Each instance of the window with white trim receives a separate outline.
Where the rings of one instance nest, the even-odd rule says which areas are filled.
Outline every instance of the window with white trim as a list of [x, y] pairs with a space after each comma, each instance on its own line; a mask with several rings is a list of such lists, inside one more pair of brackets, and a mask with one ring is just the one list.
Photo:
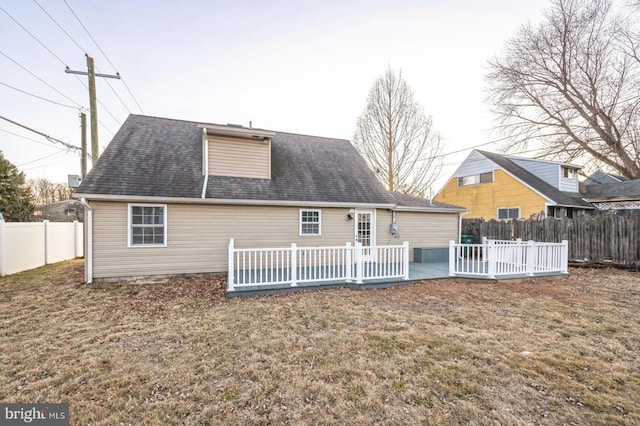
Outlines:
[[520, 217], [520, 207], [512, 207], [510, 208], [498, 208], [498, 220], [505, 220], [516, 219]]
[[143, 205], [129, 204], [129, 247], [146, 246], [167, 246], [166, 205]]
[[321, 236], [321, 210], [300, 209], [299, 224], [299, 236]]
[[461, 177], [458, 178], [458, 187], [474, 185], [493, 182], [493, 172], [488, 172], [484, 173]]

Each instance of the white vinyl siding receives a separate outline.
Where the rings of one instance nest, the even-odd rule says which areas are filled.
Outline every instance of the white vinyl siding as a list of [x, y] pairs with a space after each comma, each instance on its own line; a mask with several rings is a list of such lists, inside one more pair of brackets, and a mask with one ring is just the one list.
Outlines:
[[317, 209], [300, 209], [299, 224], [299, 236], [321, 236], [321, 210]]
[[[225, 272], [228, 266], [228, 246], [230, 238], [234, 238], [235, 248], [261, 248], [290, 247], [293, 242], [301, 247], [318, 246], [342, 246], [349, 242], [354, 244], [354, 221], [347, 218], [350, 208], [321, 208], [322, 235], [314, 238], [299, 235], [299, 225], [300, 207], [168, 204], [166, 210], [167, 247], [163, 248], [139, 246], [134, 250], [128, 248], [128, 203], [118, 202], [91, 201], [93, 221], [93, 277], [98, 279], [161, 275]], [[398, 238], [391, 238], [390, 227], [392, 222], [391, 211], [379, 208], [376, 212], [376, 240], [379, 245], [400, 244], [405, 240], [410, 242], [410, 258], [413, 259], [413, 247], [448, 247], [448, 240], [457, 240], [458, 214], [397, 212]]]
[[409, 252], [410, 262], [414, 260], [414, 247], [426, 248], [447, 247], [450, 240], [458, 241], [459, 214], [455, 213], [411, 212], [396, 211], [395, 217], [398, 228], [397, 237], [393, 237], [390, 230], [392, 221], [392, 212], [378, 209], [376, 216], [376, 223], [377, 245], [396, 245], [408, 240], [410, 248]]
[[475, 151], [473, 151], [464, 161], [459, 167], [454, 174], [454, 177], [460, 177], [478, 175], [483, 173], [492, 172], [498, 168], [498, 166], [490, 160], [481, 154]]
[[573, 168], [563, 166], [561, 169], [560, 180], [560, 185], [559, 189], [562, 191], [577, 193], [579, 192], [578, 170]]
[[240, 138], [220, 136], [209, 136], [208, 144], [208, 169], [209, 175], [216, 176], [226, 176], [271, 179], [271, 168], [270, 145], [270, 141], [256, 141]]

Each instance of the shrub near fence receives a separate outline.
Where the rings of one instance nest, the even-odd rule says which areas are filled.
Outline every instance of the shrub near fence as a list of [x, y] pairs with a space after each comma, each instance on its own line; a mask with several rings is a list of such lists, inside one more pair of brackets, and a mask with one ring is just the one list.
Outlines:
[[631, 265], [640, 266], [640, 215], [619, 216], [615, 215], [601, 215], [597, 216], [581, 215], [574, 218], [565, 218], [561, 219], [549, 218], [540, 220], [532, 219], [508, 221], [497, 221], [493, 220], [486, 222], [481, 219], [463, 219], [462, 234], [474, 235], [474, 243], [480, 243], [483, 236], [492, 239], [500, 239], [513, 240], [519, 238], [525, 241], [530, 240], [541, 242], [560, 242], [565, 239], [569, 241], [569, 259], [573, 261], [582, 261], [598, 263], [609, 262], [621, 265]]
[[65, 260], [83, 256], [83, 224], [78, 222], [44, 222], [30, 222], [12, 223], [0, 222], [0, 276], [11, 274]]

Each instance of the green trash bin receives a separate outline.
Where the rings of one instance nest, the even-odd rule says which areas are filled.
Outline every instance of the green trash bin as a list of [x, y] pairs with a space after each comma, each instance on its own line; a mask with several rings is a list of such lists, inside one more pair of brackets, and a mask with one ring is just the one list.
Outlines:
[[[460, 243], [463, 244], [473, 244], [474, 242], [474, 235], [464, 234], [460, 236]], [[472, 248], [468, 247], [464, 247], [462, 253], [463, 257], [468, 257], [471, 252]]]

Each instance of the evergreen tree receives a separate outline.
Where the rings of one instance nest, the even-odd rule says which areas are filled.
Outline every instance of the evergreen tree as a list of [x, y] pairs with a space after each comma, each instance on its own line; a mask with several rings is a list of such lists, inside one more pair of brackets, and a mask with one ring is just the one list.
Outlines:
[[22, 222], [31, 220], [31, 216], [34, 208], [31, 201], [31, 195], [28, 187], [25, 183], [25, 178], [23, 173], [19, 171], [15, 165], [8, 161], [0, 150], [0, 212], [4, 217], [5, 221], [12, 222]]

